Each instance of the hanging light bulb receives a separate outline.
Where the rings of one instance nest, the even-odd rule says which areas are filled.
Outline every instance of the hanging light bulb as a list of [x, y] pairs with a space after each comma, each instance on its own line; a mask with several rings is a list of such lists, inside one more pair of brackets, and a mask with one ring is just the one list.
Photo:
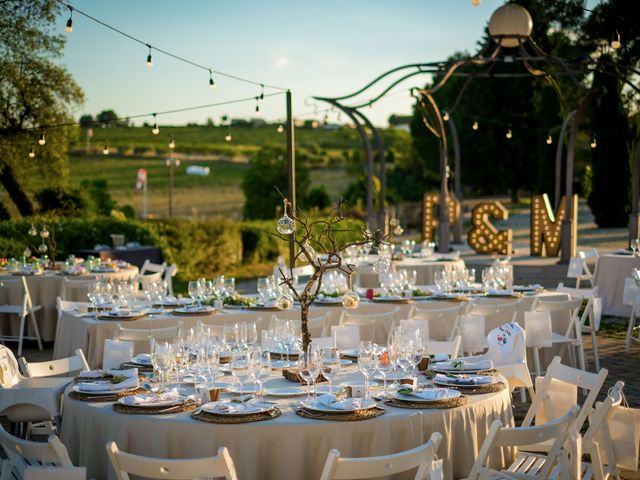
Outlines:
[[282, 124], [279, 124], [276, 131], [279, 133], [283, 133], [284, 132], [284, 128]]
[[479, 129], [479, 124], [477, 120], [474, 120], [472, 127], [473, 130], [475, 131]]
[[40, 136], [38, 140], [38, 144], [42, 146], [43, 144], [44, 146], [46, 142], [44, 130], [42, 130]]
[[28, 153], [29, 158], [34, 158], [35, 156], [35, 148], [33, 147], [31, 147], [29, 154]]
[[550, 134], [549, 134], [546, 140], [546, 142], [549, 146], [550, 145], [553, 143], [553, 140]]
[[68, 6], [70, 12], [70, 16], [66, 23], [65, 32], [70, 33], [73, 31], [73, 27], [72, 16], [73, 8], [71, 5], [67, 5], [67, 8]]
[[32, 224], [28, 232], [30, 236], [36, 236], [38, 233], [36, 226], [33, 224]]
[[506, 133], [506, 135], [505, 135], [507, 139], [511, 139], [513, 135], [511, 129], [509, 128]]
[[294, 233], [294, 220], [287, 215], [287, 206], [289, 202], [285, 198], [284, 203], [284, 211], [283, 215], [277, 222], [276, 228], [280, 234], [287, 235]]
[[107, 144], [105, 144], [103, 149], [102, 152], [104, 156], [109, 155], [109, 149]]
[[472, 5], [473, 6], [479, 6], [481, 2], [481, 0], [473, 0], [471, 1]]
[[594, 149], [597, 147], [597, 143], [595, 134], [593, 134], [590, 145], [591, 148]]
[[260, 102], [259, 97], [254, 98], [256, 99], [255, 112], [259, 114], [260, 112]]
[[616, 49], [622, 48], [621, 47], [621, 38], [620, 34], [616, 29], [616, 31], [612, 38], [611, 44], [611, 48]]
[[154, 65], [152, 56], [151, 51], [152, 48], [151, 45], [147, 44], [149, 51], [147, 58], [146, 63], [147, 68], [152, 68], [153, 66]]
[[264, 85], [262, 84], [260, 84], [261, 90], [261, 92], [259, 96], [259, 101], [260, 103], [264, 103], [264, 97], [265, 99], [264, 90]]
[[39, 233], [40, 236], [43, 240], [49, 237], [50, 234], [46, 227], [44, 225]]
[[173, 150], [175, 147], [175, 142], [173, 138], [171, 137], [170, 136], [170, 140], [168, 146], [168, 147]]
[[154, 120], [154, 125], [152, 131], [152, 132], [154, 135], [158, 135], [159, 133], [159, 127], [156, 119], [156, 115], [155, 113], [153, 114]]
[[443, 117], [442, 117], [444, 121], [448, 121], [450, 117], [448, 111], [445, 111]]
[[227, 133], [225, 136], [225, 141], [229, 142], [230, 141], [232, 140], [232, 136], [230, 130], [230, 128], [228, 128]]
[[215, 90], [216, 89], [216, 85], [213, 78], [213, 70], [211, 69], [209, 69], [209, 75], [210, 73], [209, 82], [209, 87], [211, 90]]

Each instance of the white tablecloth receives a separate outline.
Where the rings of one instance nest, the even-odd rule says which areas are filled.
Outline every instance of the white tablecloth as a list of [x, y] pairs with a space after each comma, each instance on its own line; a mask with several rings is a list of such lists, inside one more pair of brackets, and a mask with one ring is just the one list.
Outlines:
[[[85, 402], [66, 398], [61, 431], [61, 437], [74, 464], [87, 467], [88, 478], [115, 479], [103, 446], [112, 439], [122, 451], [146, 456], [172, 458], [191, 458], [215, 455], [220, 446], [228, 447], [240, 478], [244, 480], [293, 480], [318, 479], [330, 448], [337, 448], [346, 458], [388, 454], [415, 447], [427, 441], [434, 431], [442, 432], [443, 439], [437, 454], [443, 459], [445, 479], [459, 478], [467, 476], [492, 421], [499, 418], [505, 425], [513, 425], [509, 391], [505, 389], [497, 393], [468, 396], [468, 405], [452, 409], [431, 409], [417, 410], [386, 407], [386, 414], [374, 419], [351, 422], [340, 422], [304, 419], [293, 413], [289, 403], [302, 397], [282, 399], [266, 397], [277, 402], [283, 413], [279, 418], [261, 422], [230, 425], [204, 423], [191, 418], [189, 413], [153, 416], [116, 413], [110, 403]], [[268, 385], [293, 385], [281, 378], [268, 381]], [[356, 372], [339, 377], [338, 381], [361, 377]], [[492, 459], [499, 464], [504, 462], [500, 451]]]
[[[53, 273], [48, 274], [27, 276], [27, 284], [34, 305], [39, 305], [43, 308], [35, 313], [36, 319], [41, 337], [43, 341], [53, 341], [55, 337], [57, 319], [56, 298], [62, 295], [64, 276]], [[132, 266], [112, 273], [93, 273], [89, 276], [109, 279], [109, 281], [126, 281], [135, 279], [139, 271], [137, 267]], [[21, 304], [22, 300], [20, 292], [4, 292], [0, 290], [0, 304], [6, 303]], [[16, 315], [12, 315], [10, 334], [17, 335], [19, 331], [19, 322]], [[0, 280], [16, 280], [22, 277], [9, 274], [1, 274]], [[29, 324], [26, 335], [34, 335]], [[71, 298], [68, 300], [86, 300], [86, 298]], [[84, 277], [73, 277], [79, 279]]]
[[602, 310], [603, 314], [607, 315], [627, 317], [631, 312], [631, 306], [623, 305], [623, 297], [625, 278], [631, 277], [631, 273], [634, 268], [640, 268], [640, 257], [635, 257], [630, 255], [608, 254], [603, 254], [598, 258], [594, 281], [594, 285], [598, 287], [598, 293], [602, 300]]
[[[459, 259], [451, 260], [431, 260], [423, 258], [406, 258], [402, 260], [393, 262], [396, 271], [403, 270], [415, 270], [417, 275], [417, 285], [433, 285], [435, 273], [446, 268], [463, 268], [465, 265], [464, 261]], [[378, 274], [374, 272], [372, 264], [363, 264], [358, 266], [356, 270], [357, 276], [356, 282], [359, 287], [364, 288], [374, 288], [379, 287]]]

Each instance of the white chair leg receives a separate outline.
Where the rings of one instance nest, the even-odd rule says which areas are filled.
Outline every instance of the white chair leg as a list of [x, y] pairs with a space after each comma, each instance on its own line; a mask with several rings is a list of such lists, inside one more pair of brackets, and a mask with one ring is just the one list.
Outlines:
[[629, 320], [628, 328], [626, 336], [626, 342], [625, 348], [627, 353], [629, 353], [631, 349], [631, 345], [635, 323], [635, 307], [631, 314]]
[[34, 312], [31, 310], [29, 313], [32, 325], [35, 333], [38, 346], [39, 350], [43, 352], [43, 347], [40, 335], [39, 330]]
[[536, 371], [536, 375], [538, 376], [542, 376], [541, 369], [539, 349], [538, 347], [533, 347], [534, 355], [534, 359]]
[[20, 316], [19, 338], [18, 341], [18, 357], [22, 356], [23, 342], [24, 338], [25, 324], [26, 316], [26, 312], [23, 312]]
[[600, 370], [599, 354], [598, 353], [597, 338], [596, 331], [592, 328], [590, 332], [591, 333], [592, 343], [592, 347], [594, 355], [595, 372], [599, 372]]
[[523, 387], [519, 388], [520, 392], [521, 403], [526, 403], [526, 396], [525, 389], [526, 388]]

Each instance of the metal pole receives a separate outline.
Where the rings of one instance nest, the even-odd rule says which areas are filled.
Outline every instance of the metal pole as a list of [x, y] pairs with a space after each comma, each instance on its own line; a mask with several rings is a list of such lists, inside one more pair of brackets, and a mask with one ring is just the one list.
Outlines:
[[636, 146], [634, 158], [634, 165], [632, 177], [632, 210], [629, 219], [629, 241], [639, 238], [639, 226], [640, 208], [639, 204], [640, 198], [639, 190], [640, 186], [639, 184], [640, 180], [640, 140]]
[[[296, 203], [295, 159], [294, 136], [294, 124], [292, 112], [292, 95], [290, 90], [287, 90], [286, 95], [286, 141], [288, 172], [288, 194], [292, 217], [295, 213], [297, 208]], [[289, 249], [289, 253], [290, 257], [289, 262], [290, 269], [295, 268], [295, 232], [290, 236]]]
[[173, 153], [170, 149], [169, 156], [169, 189], [168, 196], [169, 218], [172, 218], [173, 214], [172, 196], [173, 192]]
[[567, 127], [577, 112], [577, 110], [573, 110], [568, 114], [563, 123], [559, 137], [556, 151], [555, 172], [555, 182], [554, 205], [554, 211], [557, 211], [561, 196], [561, 183], [562, 161], [564, 139]]
[[[452, 115], [450, 113], [448, 123], [452, 139], [454, 158], [454, 186], [455, 196], [462, 206], [463, 196], [461, 182], [461, 165], [459, 140], [455, 123]], [[462, 244], [462, 228], [463, 220], [462, 209], [461, 207], [460, 215], [454, 227], [454, 243], [458, 244]]]
[[565, 192], [566, 198], [565, 217], [562, 223], [561, 230], [561, 258], [560, 263], [569, 263], [570, 259], [575, 255], [575, 246], [576, 240], [573, 234], [573, 194], [572, 190], [573, 184], [573, 160], [578, 128], [578, 120], [576, 117], [571, 126], [567, 155], [566, 168], [566, 183]]
[[143, 218], [147, 219], [148, 215], [148, 203], [147, 199], [148, 185], [146, 175], [143, 184]]
[[[386, 215], [385, 208], [386, 184], [386, 154], [382, 138], [377, 128], [375, 128], [368, 118], [359, 111], [355, 110], [355, 114], [359, 116], [364, 121], [366, 126], [370, 129], [377, 149], [380, 160], [380, 181], [381, 185], [380, 196], [380, 208], [378, 214], [378, 223], [377, 227], [381, 230], [383, 234], [387, 234], [387, 227], [385, 219]], [[372, 192], [372, 208], [373, 206], [373, 190]]]

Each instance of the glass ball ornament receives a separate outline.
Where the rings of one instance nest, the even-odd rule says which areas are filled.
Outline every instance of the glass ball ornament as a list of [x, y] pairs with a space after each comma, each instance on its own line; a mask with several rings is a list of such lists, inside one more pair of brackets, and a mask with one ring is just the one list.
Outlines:
[[399, 236], [401, 236], [404, 232], [404, 230], [400, 224], [399, 224], [394, 227], [394, 235]]
[[36, 236], [38, 233], [37, 228], [32, 224], [28, 232], [30, 236]]
[[344, 308], [354, 308], [358, 307], [360, 300], [360, 296], [355, 292], [349, 289], [342, 297], [342, 304]]
[[276, 227], [279, 233], [285, 235], [291, 235], [294, 231], [294, 220], [285, 213], [278, 221]]
[[32, 253], [32, 252], [27, 246], [23, 252], [23, 256], [26, 257], [30, 257]]
[[42, 239], [44, 239], [48, 238], [50, 234], [46, 227], [43, 227], [41, 231], [40, 230], [40, 235]]
[[282, 293], [278, 299], [277, 298], [276, 304], [278, 308], [284, 310], [288, 310], [292, 308], [294, 303], [294, 300], [292, 296], [288, 293]]
[[305, 249], [311, 259], [315, 261], [317, 257], [317, 253], [311, 245], [309, 241], [306, 241], [303, 245], [304, 251]]
[[373, 268], [374, 272], [379, 274], [383, 274], [388, 272], [390, 265], [389, 261], [385, 258], [379, 258], [375, 263], [374, 261]]
[[41, 253], [46, 253], [48, 251], [48, 247], [45, 243], [41, 243], [38, 247], [38, 251]]

